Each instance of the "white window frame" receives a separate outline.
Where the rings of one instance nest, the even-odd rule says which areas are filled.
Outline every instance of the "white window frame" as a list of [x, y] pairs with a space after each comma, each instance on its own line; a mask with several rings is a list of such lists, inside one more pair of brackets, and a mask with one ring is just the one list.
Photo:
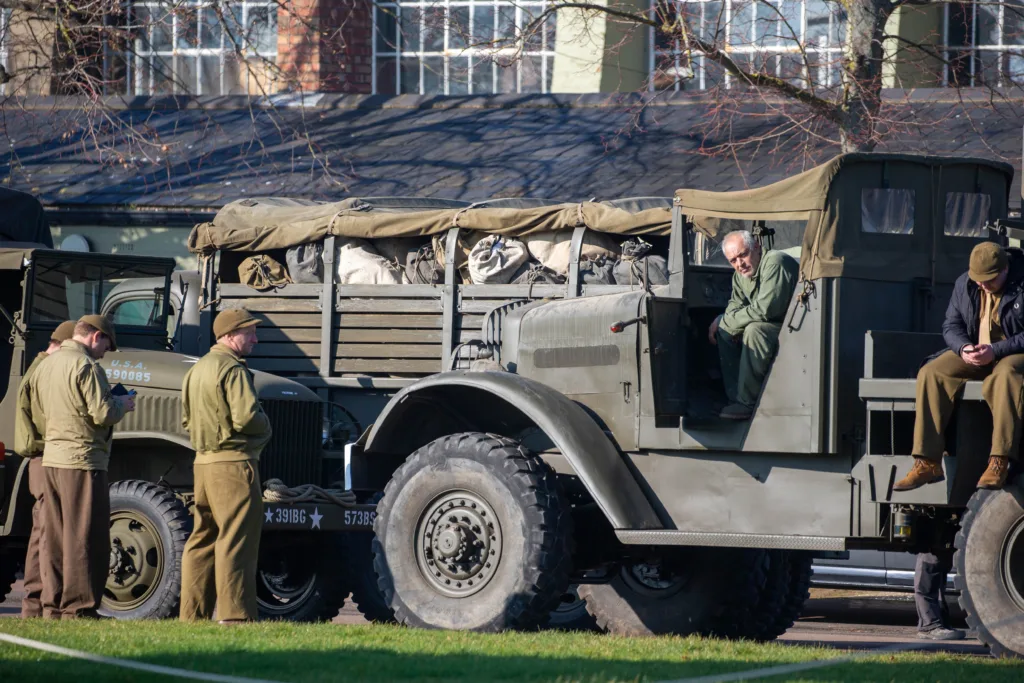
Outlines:
[[[1024, 83], [1024, 68], [1022, 68], [1020, 81], [1016, 83], [1011, 79], [1007, 79], [1008, 74], [1003, 66], [1003, 58], [1007, 53], [1016, 54], [1024, 60], [1024, 31], [1020, 36], [1016, 36], [1017, 43], [1007, 41], [1005, 20], [1006, 2], [999, 2], [996, 18], [996, 28], [1000, 42], [993, 44], [974, 44], [978, 31], [978, 2], [970, 3], [972, 35], [966, 40], [969, 44], [961, 46], [949, 46], [950, 12], [949, 4], [944, 5], [943, 22], [943, 40], [946, 62], [943, 69], [942, 80], [943, 86], [949, 86], [949, 72], [953, 57], [959, 53], [969, 54], [969, 84], [964, 84], [974, 88], [978, 83], [977, 66], [981, 52], [1000, 53], [1000, 60], [995, 87]], [[1024, 19], [1024, 5], [1020, 5], [1020, 10]]]
[[[756, 34], [758, 23], [756, 18], [750, 22], [750, 35], [747, 43], [740, 45], [724, 45], [724, 51], [731, 55], [738, 56], [765, 54], [775, 56], [775, 74], [781, 77], [781, 56], [791, 54], [822, 55], [826, 57], [818, 67], [818, 74], [813, 78], [809, 78], [806, 65], [801, 69], [804, 87], [832, 87], [839, 84], [829, 65], [839, 63], [843, 50], [843, 36], [837, 35], [839, 18], [836, 12], [830, 13], [827, 35], [818, 37], [817, 44], [807, 44], [807, 0], [797, 0], [800, 5], [799, 45], [788, 45], [782, 38], [789, 32], [783, 28], [782, 12], [778, 12], [777, 29], [774, 44], [757, 44]], [[653, 27], [649, 31], [649, 90], [655, 91], [655, 74], [663, 58], [669, 58], [677, 76], [669, 89], [676, 91], [683, 90], [685, 79], [677, 77], [685, 63], [685, 55], [678, 40], [672, 50], [658, 50], [655, 31]], [[701, 6], [701, 29], [707, 20], [704, 7], [711, 2], [721, 2], [725, 18], [722, 25], [727, 41], [730, 35], [734, 0], [676, 0], [675, 5]], [[708, 58], [696, 50], [692, 50], [693, 80], [698, 91], [708, 89], [707, 68]], [[761, 0], [754, 2], [743, 0], [743, 4], [750, 3], [747, 11], [754, 12], [756, 4], [781, 5], [783, 0]], [[732, 87], [736, 78], [725, 72], [723, 84], [727, 88]], [[655, 7], [651, 6], [650, 15], [652, 21], [657, 19]], [[838, 42], [830, 45], [829, 36], [838, 36]]]
[[[378, 94], [378, 62], [384, 59], [393, 59], [395, 72], [395, 92], [403, 95], [401, 62], [403, 58], [417, 58], [419, 65], [419, 94], [451, 94], [451, 59], [465, 59], [468, 65], [466, 90], [468, 94], [491, 94], [498, 93], [498, 68], [514, 68], [516, 72], [516, 93], [522, 93], [522, 58], [541, 57], [540, 93], [549, 93], [551, 85], [549, 74], [555, 55], [555, 45], [549, 45], [547, 31], [541, 27], [541, 49], [491, 48], [484, 46], [450, 47], [450, 24], [451, 8], [466, 6], [469, 10], [471, 35], [477, 36], [475, 8], [485, 6], [493, 9], [492, 35], [496, 41], [499, 18], [499, 8], [515, 8], [515, 28], [520, 31], [530, 20], [524, 9], [537, 10], [533, 17], [539, 16], [553, 3], [548, 0], [522, 2], [515, 0], [381, 0], [373, 2], [372, 15], [372, 93]], [[423, 51], [427, 29], [425, 15], [428, 10], [444, 12], [443, 47], [441, 51]], [[404, 51], [401, 19], [403, 9], [420, 10], [418, 51]], [[488, 65], [491, 70], [491, 89], [485, 93], [474, 92], [474, 72], [477, 62], [484, 58], [494, 59], [507, 56], [513, 63], [508, 67], [500, 67], [492, 60]], [[388, 36], [388, 42], [394, 44], [394, 50], [379, 51], [377, 42], [378, 34], [378, 8], [393, 14], [396, 36]], [[426, 58], [442, 59], [441, 92], [426, 92], [424, 74]]]
[[[145, 49], [142, 39], [136, 39], [133, 52], [126, 55], [125, 94], [142, 96], [155, 94], [156, 81], [153, 68], [149, 69], [148, 80], [144, 82], [143, 62], [158, 57], [171, 67], [174, 94], [207, 95], [225, 94], [225, 62], [235, 56], [235, 51], [223, 27], [220, 32], [220, 47], [179, 47], [178, 43], [182, 28], [179, 16], [175, 14], [172, 19], [170, 38], [171, 49], [153, 50], [153, 23], [148, 21], [145, 27], [149, 47]], [[166, 10], [170, 7], [183, 6], [196, 11], [197, 30], [201, 33], [204, 25], [203, 17], [215, 4], [209, 0], [127, 0], [124, 9], [129, 26], [137, 27], [135, 8], [142, 7]], [[232, 7], [241, 6], [241, 27], [248, 27], [250, 10], [263, 7], [276, 15], [279, 5], [275, 0], [219, 0], [223, 12]], [[271, 48], [260, 52], [252, 45], [242, 45], [242, 54], [249, 58], [255, 57], [276, 62], [278, 51], [278, 27], [271, 40]], [[180, 75], [179, 60], [191, 59], [195, 65], [192, 84], [180, 84], [188, 89], [183, 93], [179, 92]], [[218, 83], [207, 83], [200, 62], [205, 56], [218, 58]], [[249, 91], [251, 74], [244, 64], [239, 64], [240, 78], [245, 85], [245, 92]], [[109, 52], [104, 57], [108, 70], [112, 56]]]

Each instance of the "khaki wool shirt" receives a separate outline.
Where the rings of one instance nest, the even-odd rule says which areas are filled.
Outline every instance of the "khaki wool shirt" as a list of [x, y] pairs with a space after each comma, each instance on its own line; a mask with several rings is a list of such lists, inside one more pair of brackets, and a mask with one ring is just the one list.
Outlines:
[[43, 466], [64, 469], [107, 471], [108, 467], [113, 426], [122, 420], [126, 413], [124, 404], [113, 395], [104, 370], [90, 354], [85, 346], [74, 340], [62, 342], [60, 349], [42, 361], [36, 372], [47, 380], [36, 384], [45, 420]]
[[750, 323], [759, 322], [782, 323], [799, 277], [799, 264], [794, 258], [780, 251], [771, 250], [763, 254], [753, 278], [748, 278], [734, 271], [732, 282], [732, 293], [719, 327], [732, 336], [739, 336]]
[[43, 360], [49, 357], [47, 353], [41, 352], [36, 357], [27, 370], [19, 385], [16, 406], [14, 451], [25, 457], [37, 456], [42, 454], [44, 446], [45, 420], [38, 398], [38, 392], [34, 384], [38, 376], [36, 371]]
[[195, 464], [204, 464], [248, 460], [258, 460], [261, 452], [272, 436], [270, 422], [258, 399], [252, 376], [245, 363], [233, 350], [222, 344], [217, 344], [185, 374], [182, 390], [182, 426], [189, 432], [192, 445], [196, 452]]

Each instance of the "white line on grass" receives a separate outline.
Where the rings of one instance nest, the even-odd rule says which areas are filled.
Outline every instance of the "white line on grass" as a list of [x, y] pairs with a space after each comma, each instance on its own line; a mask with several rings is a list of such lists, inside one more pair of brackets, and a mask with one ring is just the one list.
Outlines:
[[209, 681], [215, 683], [280, 683], [274, 681], [200, 672], [103, 656], [71, 649], [7, 634], [0, 633], [0, 640], [17, 645], [82, 660], [124, 668], [200, 681]]
[[910, 650], [923, 649], [930, 647], [932, 643], [906, 643], [887, 647], [856, 652], [840, 657], [757, 669], [732, 673], [663, 681], [658, 683], [730, 683], [790, 674], [847, 663], [860, 659], [891, 653]]

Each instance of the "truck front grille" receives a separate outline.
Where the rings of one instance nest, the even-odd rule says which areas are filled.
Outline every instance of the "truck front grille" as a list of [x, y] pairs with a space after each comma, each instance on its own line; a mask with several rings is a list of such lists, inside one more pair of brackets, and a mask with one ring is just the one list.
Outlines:
[[271, 478], [281, 479], [288, 486], [312, 483], [320, 485], [323, 435], [322, 404], [313, 402], [282, 400], [261, 400], [262, 405], [271, 422], [273, 437], [260, 456], [260, 475], [263, 482]]

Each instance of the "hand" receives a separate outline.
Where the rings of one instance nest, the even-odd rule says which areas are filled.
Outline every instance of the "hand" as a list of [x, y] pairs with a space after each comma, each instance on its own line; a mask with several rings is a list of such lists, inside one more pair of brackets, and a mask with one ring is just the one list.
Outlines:
[[961, 356], [964, 361], [970, 365], [978, 367], [989, 365], [995, 361], [995, 357], [991, 345], [969, 345], [964, 347], [961, 352]]
[[133, 412], [135, 409], [135, 401], [133, 396], [120, 396], [119, 399], [122, 403], [125, 409], [125, 412]]
[[717, 334], [723, 315], [717, 316], [709, 327], [708, 338], [709, 342], [713, 345], [717, 345]]

